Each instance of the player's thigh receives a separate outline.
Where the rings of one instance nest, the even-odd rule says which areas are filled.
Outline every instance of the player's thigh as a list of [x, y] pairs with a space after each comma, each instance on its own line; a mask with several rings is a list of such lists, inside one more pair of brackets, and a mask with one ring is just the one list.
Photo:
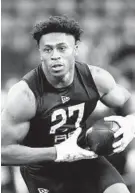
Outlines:
[[62, 190], [63, 185], [62, 182], [45, 177], [34, 175], [30, 173], [29, 172], [26, 167], [21, 167], [20, 171], [21, 171], [22, 176], [25, 182], [30, 193], [63, 193]]
[[121, 185], [124, 186], [125, 183], [118, 171], [113, 166], [106, 158], [102, 157], [98, 159], [97, 159], [95, 175], [96, 182], [98, 187], [98, 191], [99, 193], [103, 193], [107, 188], [113, 185], [119, 183], [124, 185]]
[[94, 184], [88, 180], [81, 178], [78, 179], [73, 177], [65, 179], [55, 179], [38, 176], [37, 176], [30, 174], [28, 170], [24, 167], [21, 168], [21, 173], [24, 180], [27, 186], [30, 193], [88, 193], [93, 192], [91, 193], [96, 193], [95, 188], [96, 187], [92, 185]]
[[121, 183], [117, 183], [115, 184], [114, 184], [107, 188], [103, 193], [115, 193], [113, 192], [118, 193], [130, 193], [128, 189], [125, 184]]
[[63, 186], [63, 192], [61, 193], [97, 193], [97, 190], [95, 184], [93, 184], [93, 181], [91, 181], [85, 178], [82, 177], [78, 179], [73, 179], [73, 178], [71, 179], [66, 181]]

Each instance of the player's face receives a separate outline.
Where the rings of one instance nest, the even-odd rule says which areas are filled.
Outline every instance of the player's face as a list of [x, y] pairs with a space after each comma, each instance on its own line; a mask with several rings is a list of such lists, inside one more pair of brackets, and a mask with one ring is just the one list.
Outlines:
[[77, 51], [77, 45], [75, 42], [75, 38], [71, 35], [70, 35], [63, 33], [50, 33], [42, 36], [39, 43], [39, 48], [41, 60], [43, 65], [44, 65], [45, 73], [47, 73], [47, 75], [49, 75], [57, 77], [66, 76], [67, 73], [73, 72], [75, 60], [75, 56]]

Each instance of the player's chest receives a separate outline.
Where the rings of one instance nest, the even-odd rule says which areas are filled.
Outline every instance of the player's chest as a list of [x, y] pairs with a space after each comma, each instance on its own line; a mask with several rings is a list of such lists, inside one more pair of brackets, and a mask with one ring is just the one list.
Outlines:
[[38, 131], [42, 132], [44, 136], [50, 136], [54, 139], [54, 143], [56, 143], [69, 137], [70, 134], [78, 127], [84, 124], [86, 120], [96, 106], [97, 98], [92, 95], [90, 96], [87, 91], [83, 87], [78, 90], [73, 87], [72, 87], [68, 90], [66, 90], [62, 92], [46, 92], [43, 96], [38, 99], [38, 113], [34, 122], [32, 122], [32, 126], [38, 125]]
[[[88, 92], [83, 86], [80, 86], [79, 89], [73, 85], [70, 89], [62, 91], [63, 92], [48, 92], [43, 95], [40, 99], [39, 102], [39, 115], [40, 119], [44, 120], [45, 124], [47, 123], [49, 127], [54, 128], [59, 128], [64, 126], [65, 125], [73, 125], [77, 127], [84, 122], [91, 113], [95, 107], [97, 102], [96, 97]], [[91, 93], [93, 92], [91, 88]], [[52, 131], [53, 133], [53, 128]]]
[[[67, 114], [73, 114], [70, 112], [74, 111], [77, 111], [79, 108], [81, 112], [82, 111], [86, 109], [87, 111], [88, 105], [90, 110], [90, 106], [92, 107], [95, 99], [93, 96], [88, 93], [86, 89], [82, 86], [76, 87], [74, 84], [73, 86], [69, 88], [59, 92], [47, 92], [41, 97], [40, 98], [38, 102], [38, 107], [40, 114], [41, 117], [46, 117], [55, 112], [55, 114], [57, 114], [56, 112], [64, 112]], [[89, 89], [90, 91], [90, 88]], [[91, 90], [92, 92], [92, 89]]]

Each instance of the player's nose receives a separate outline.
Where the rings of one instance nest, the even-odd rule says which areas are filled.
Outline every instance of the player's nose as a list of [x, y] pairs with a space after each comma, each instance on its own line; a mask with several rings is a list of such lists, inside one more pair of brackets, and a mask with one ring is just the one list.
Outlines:
[[55, 48], [52, 53], [51, 58], [52, 60], [56, 60], [60, 59], [60, 54]]

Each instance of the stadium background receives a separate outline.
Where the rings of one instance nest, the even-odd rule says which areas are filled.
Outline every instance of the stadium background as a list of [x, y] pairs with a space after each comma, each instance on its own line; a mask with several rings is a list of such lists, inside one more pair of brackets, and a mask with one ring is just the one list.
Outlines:
[[[32, 28], [36, 22], [41, 21], [47, 18], [51, 15], [56, 15], [65, 14], [76, 19], [80, 24], [84, 30], [84, 34], [82, 38], [78, 59], [87, 63], [103, 67], [112, 73], [115, 78], [119, 83], [127, 88], [132, 94], [132, 98], [128, 105], [125, 108], [124, 112], [118, 112], [121, 114], [135, 112], [135, 0], [37, 0], [2, 0], [1, 5], [2, 9], [2, 34], [1, 38], [2, 42], [2, 48], [1, 53], [2, 57], [1, 76], [2, 77], [1, 84], [1, 110], [2, 110], [6, 102], [7, 93], [10, 88], [14, 84], [27, 72], [36, 66], [40, 62], [37, 47], [30, 34]], [[130, 189], [131, 193], [135, 193], [135, 140], [129, 146], [125, 152], [117, 156], [109, 158], [112, 162], [119, 170], [123, 176], [127, 184]], [[27, 189], [19, 173], [18, 167], [11, 167], [1, 166], [1, 179], [2, 193], [27, 193]], [[106, 115], [113, 114], [108, 108], [99, 102], [93, 117], [99, 118]]]

